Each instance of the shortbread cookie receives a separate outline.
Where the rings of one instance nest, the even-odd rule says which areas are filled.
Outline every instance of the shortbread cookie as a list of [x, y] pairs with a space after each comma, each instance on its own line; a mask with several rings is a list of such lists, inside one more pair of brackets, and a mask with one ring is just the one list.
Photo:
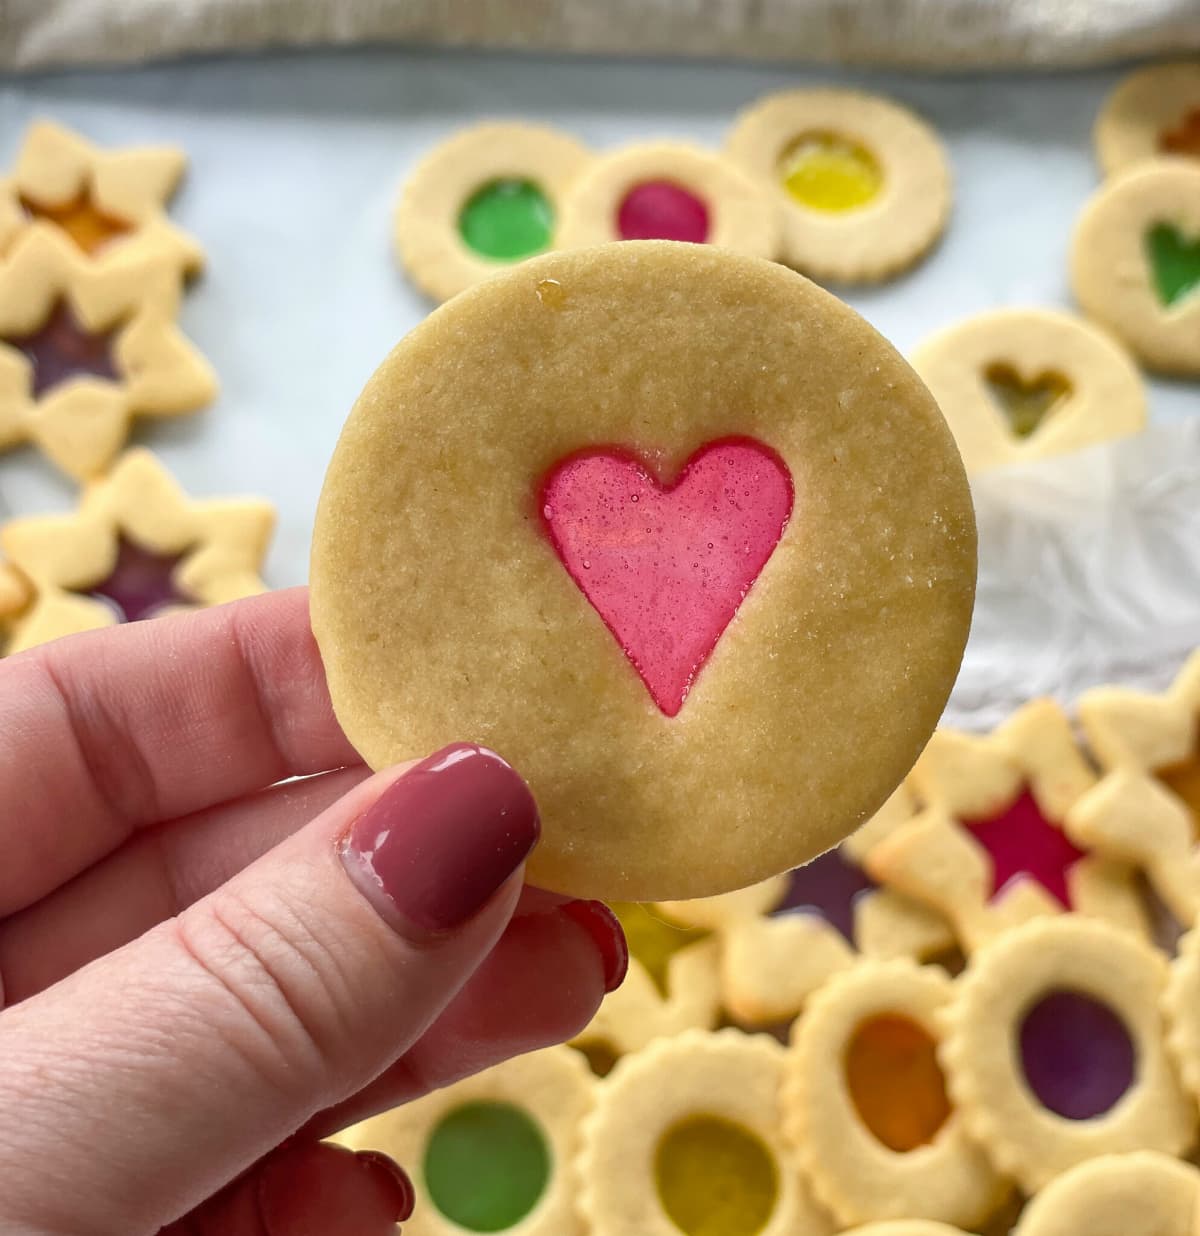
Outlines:
[[941, 729], [935, 734], [911, 773], [910, 784], [925, 806], [919, 814], [873, 848], [866, 859], [868, 870], [883, 883], [935, 908], [950, 920], [965, 950], [972, 951], [1009, 928], [1035, 917], [1071, 910], [1104, 918], [1145, 938], [1150, 932], [1132, 868], [1103, 854], [1087, 853], [1072, 841], [1064, 820], [1094, 788], [1097, 778], [1076, 744], [1067, 715], [1051, 700], [1037, 700], [1021, 709], [993, 733], [983, 738]]
[[1124, 171], [1133, 165], [1161, 156], [1189, 157], [1200, 160], [1200, 61], [1153, 65], [1136, 71], [1123, 79], [1106, 100], [1097, 118], [1094, 135], [1097, 158], [1105, 175], [1111, 176]]
[[264, 591], [259, 572], [275, 522], [271, 504], [255, 499], [190, 500], [151, 453], [137, 449], [123, 456], [108, 475], [86, 487], [75, 513], [15, 519], [0, 527], [0, 550], [27, 579], [33, 598], [13, 625], [8, 652], [15, 652], [62, 636], [173, 611], [217, 604]]
[[945, 151], [933, 130], [908, 110], [882, 98], [852, 91], [819, 89], [790, 91], [765, 97], [740, 116], [726, 142], [726, 154], [767, 189], [782, 226], [783, 260], [816, 278], [847, 282], [880, 281], [915, 263], [932, 246], [944, 229], [951, 205], [951, 177]]
[[406, 1167], [415, 1187], [417, 1200], [412, 1217], [404, 1223], [405, 1236], [460, 1236], [464, 1232], [509, 1232], [523, 1236], [572, 1236], [585, 1230], [574, 1205], [579, 1184], [576, 1166], [581, 1123], [594, 1103], [595, 1083], [583, 1059], [569, 1048], [557, 1047], [518, 1057], [356, 1125], [337, 1139], [352, 1150], [379, 1150]]
[[948, 920], [920, 903], [874, 883], [862, 866], [871, 847], [911, 818], [915, 810], [911, 792], [903, 784], [873, 818], [838, 846], [792, 872], [760, 884], [761, 902], [752, 914], [733, 906], [721, 930], [721, 990], [724, 1006], [739, 1024], [750, 1027], [772, 1026], [797, 1016], [806, 1001], [831, 975], [852, 966], [859, 953], [884, 958], [909, 956], [923, 960], [949, 951], [956, 942]]
[[958, 983], [958, 997], [948, 1010], [942, 1054], [952, 1097], [973, 1137], [986, 1149], [996, 1166], [1031, 1194], [1081, 1161], [1103, 1154], [1139, 1150], [1178, 1154], [1190, 1145], [1196, 1131], [1196, 1112], [1180, 1085], [1165, 1048], [1160, 1007], [1168, 972], [1166, 958], [1131, 935], [1099, 921], [1072, 915], [1037, 920], [1010, 931], [979, 952]]
[[685, 144], [662, 142], [634, 146], [599, 158], [571, 185], [565, 200], [559, 241], [563, 247], [585, 247], [616, 240], [665, 240], [711, 244], [752, 256], [771, 258], [778, 257], [778, 221], [763, 187], [719, 155]]
[[1200, 375], [1200, 162], [1177, 158], [1142, 164], [1105, 185], [1089, 200], [1076, 225], [1071, 253], [1071, 279], [1075, 297], [1088, 315], [1111, 330], [1151, 369], [1182, 375]]
[[916, 349], [910, 359], [944, 411], [969, 473], [1068, 451], [1137, 432], [1144, 426], [1147, 413], [1145, 387], [1131, 359], [1107, 334], [1071, 314], [1045, 309], [1001, 309], [980, 314], [939, 331]]
[[68, 238], [80, 253], [104, 265], [152, 257], [166, 260], [179, 273], [196, 274], [204, 265], [204, 254], [196, 240], [172, 224], [165, 216], [165, 208], [187, 168], [186, 154], [176, 148], [164, 147], [105, 150], [53, 122], [41, 120], [31, 124], [10, 175], [0, 178], [0, 255], [30, 230], [50, 229]]
[[395, 216], [395, 244], [400, 260], [415, 283], [435, 300], [445, 300], [477, 282], [528, 257], [557, 246], [565, 192], [594, 156], [571, 136], [551, 128], [519, 123], [484, 123], [460, 132], [431, 151], [419, 164], [404, 187]]
[[620, 921], [628, 943], [630, 963], [624, 983], [606, 996], [591, 1024], [572, 1041], [592, 1061], [594, 1070], [603, 1074], [620, 1056], [640, 1049], [653, 1039], [693, 1028], [712, 1029], [718, 1022], [721, 995], [718, 968], [720, 942], [709, 929], [687, 923], [687, 908], [697, 903], [681, 902], [669, 907], [636, 903], [612, 903], [611, 907]]
[[877, 1219], [928, 1218], [969, 1227], [985, 1220], [1001, 1203], [1010, 1188], [994, 1171], [982, 1151], [968, 1137], [949, 1100], [937, 1054], [941, 1019], [952, 998], [955, 983], [941, 970], [904, 961], [876, 962], [863, 960], [819, 989], [794, 1027], [784, 1090], [785, 1122], [817, 1199], [845, 1226]]
[[836, 1229], [813, 1201], [799, 1172], [794, 1151], [782, 1134], [779, 1090], [783, 1074], [784, 1049], [769, 1038], [726, 1030], [712, 1035], [697, 1030], [659, 1042], [621, 1062], [599, 1089], [596, 1106], [585, 1122], [579, 1166], [580, 1186], [579, 1208], [591, 1236], [703, 1236], [718, 1233], [754, 1233], [758, 1236], [827, 1236]]
[[1054, 1180], [1028, 1204], [1012, 1236], [1194, 1236], [1193, 1215], [1200, 1200], [1200, 1173], [1195, 1166], [1149, 1151], [1103, 1155], [1075, 1167]]
[[970, 1236], [960, 1229], [940, 1222], [918, 1219], [901, 1219], [868, 1224], [848, 1229], [843, 1236]]
[[218, 384], [211, 367], [175, 324], [179, 287], [177, 272], [161, 258], [97, 266], [81, 255], [69, 240], [48, 228], [27, 231], [0, 263], [0, 451], [30, 441], [70, 477], [83, 482], [102, 473], [123, 447], [135, 418], [168, 417], [196, 411], [214, 400]]
[[1200, 1102], [1200, 925], [1185, 934], [1180, 942], [1177, 956], [1171, 964], [1171, 973], [1163, 1000], [1163, 1007], [1167, 1024], [1166, 1042], [1185, 1088], [1196, 1102]]
[[969, 491], [948, 430], [920, 381], [873, 331], [847, 308], [786, 268], [699, 245], [631, 241], [586, 252], [549, 255], [471, 290], [434, 314], [390, 355], [355, 406], [330, 466], [315, 527], [312, 569], [312, 615], [340, 721], [367, 762], [379, 768], [467, 733], [499, 750], [528, 776], [543, 813], [543, 840], [530, 861], [530, 879], [556, 891], [630, 901], [711, 896], [790, 869], [837, 842], [886, 800], [925, 743], [957, 670], [972, 605], [975, 543]]

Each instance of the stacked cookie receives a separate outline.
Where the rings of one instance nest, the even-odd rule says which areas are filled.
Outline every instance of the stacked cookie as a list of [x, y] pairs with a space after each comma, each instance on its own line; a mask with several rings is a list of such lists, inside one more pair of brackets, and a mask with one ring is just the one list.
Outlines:
[[708, 901], [616, 906], [634, 955], [629, 977], [573, 1046], [531, 1055], [347, 1131], [347, 1144], [384, 1149], [413, 1169], [422, 1203], [409, 1227], [418, 1234], [505, 1231], [654, 1236], [804, 1236], [862, 1229], [874, 1236], [943, 1236], [950, 1232], [1017, 1233], [1021, 1236], [1191, 1236], [1200, 1198], [1200, 1171], [1187, 1159], [1200, 1127], [1200, 652], [1162, 696], [1102, 687], [1080, 699], [1075, 723], [1051, 701], [1033, 701], [987, 737], [940, 730], [886, 808], [838, 849], [788, 876]]
[[148, 451], [122, 452], [135, 421], [196, 412], [214, 399], [218, 383], [209, 365], [175, 323], [186, 281], [200, 272], [205, 258], [197, 242], [170, 222], [164, 211], [187, 166], [184, 154], [174, 149], [102, 150], [59, 126], [39, 121], [30, 128], [12, 171], [0, 180], [0, 452], [29, 443], [83, 489], [76, 514], [15, 519], [0, 530], [0, 652], [19, 650], [61, 635], [182, 607], [211, 604], [262, 590], [257, 574], [273, 529], [274, 512], [261, 501], [192, 503]]
[[756, 257], [780, 260], [816, 278], [846, 283], [877, 282], [911, 266], [931, 248], [946, 225], [951, 203], [950, 173], [945, 153], [934, 131], [908, 110], [885, 99], [849, 90], [797, 90], [767, 97], [738, 117], [721, 153], [678, 142], [649, 142], [596, 156], [565, 134], [536, 125], [488, 123], [461, 132], [431, 152], [409, 178], [397, 207], [394, 238], [399, 257], [415, 283], [435, 300], [444, 300], [487, 276], [547, 249], [584, 247], [616, 240], [655, 239], [712, 244]]

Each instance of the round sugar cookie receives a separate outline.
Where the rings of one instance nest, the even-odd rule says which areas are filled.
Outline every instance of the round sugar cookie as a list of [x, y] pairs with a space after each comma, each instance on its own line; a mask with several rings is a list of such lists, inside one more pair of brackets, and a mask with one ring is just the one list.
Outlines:
[[433, 314], [387, 357], [352, 410], [327, 474], [314, 532], [311, 611], [339, 720], [367, 763], [379, 768], [466, 737], [497, 749], [529, 779], [543, 815], [543, 838], [528, 867], [532, 882], [568, 894], [631, 901], [688, 899], [733, 890], [794, 867], [831, 846], [879, 808], [910, 767], [939, 717], [959, 663], [974, 600], [975, 538], [972, 507], [961, 461], [933, 399], [897, 353], [851, 310], [787, 268], [700, 245], [630, 242], [546, 256], [475, 288]]
[[489, 122], [463, 130], [435, 148], [418, 165], [404, 187], [395, 213], [394, 242], [399, 259], [414, 283], [435, 300], [443, 300], [517, 262], [556, 245], [564, 192], [594, 156], [571, 136], [548, 127], [527, 124]]
[[1115, 175], [1138, 163], [1162, 156], [1189, 157], [1200, 161], [1200, 65], [1200, 60], [1154, 65], [1137, 70], [1123, 79], [1107, 98], [1096, 120], [1094, 139], [1097, 158], [1105, 176]]
[[945, 228], [952, 199], [951, 175], [945, 151], [936, 133], [912, 112], [884, 98], [847, 90], [822, 89], [789, 91], [766, 96], [740, 115], [725, 143], [726, 155], [765, 188], [781, 222], [783, 260], [816, 278], [856, 283], [881, 281], [912, 265], [930, 249]]
[[1151, 369], [1186, 376], [1200, 375], [1200, 163], [1174, 158], [1144, 163], [1102, 186], [1086, 205], [1075, 227], [1070, 257], [1071, 281], [1076, 299], [1087, 315], [1113, 332]]
[[956, 439], [968, 474], [1073, 450], [1136, 432], [1144, 426], [1147, 411], [1144, 385], [1132, 360], [1107, 334], [1071, 314], [1046, 309], [1012, 308], [982, 313], [941, 330], [920, 345], [909, 358], [937, 400]]

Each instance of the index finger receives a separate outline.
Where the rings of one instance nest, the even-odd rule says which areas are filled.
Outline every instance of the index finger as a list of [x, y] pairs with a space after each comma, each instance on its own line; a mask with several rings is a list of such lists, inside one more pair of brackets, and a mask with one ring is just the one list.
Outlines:
[[0, 916], [29, 905], [122, 844], [137, 829], [235, 798], [291, 776], [325, 771], [359, 761], [334, 717], [321, 660], [309, 625], [306, 589], [293, 589], [203, 611], [74, 636], [0, 661], [0, 849]]

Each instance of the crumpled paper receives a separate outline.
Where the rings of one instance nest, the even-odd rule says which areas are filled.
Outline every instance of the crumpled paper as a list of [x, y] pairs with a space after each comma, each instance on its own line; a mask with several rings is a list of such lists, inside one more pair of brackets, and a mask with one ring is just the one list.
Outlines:
[[993, 727], [1031, 698], [1049, 694], [1069, 708], [1086, 688], [1109, 682], [1156, 692], [1166, 687], [1188, 654], [1200, 644], [1200, 420], [1153, 425], [1139, 435], [1070, 454], [984, 474], [972, 481], [979, 529], [979, 581], [973, 626], [960, 675], [942, 722], [945, 726], [976, 731]]

